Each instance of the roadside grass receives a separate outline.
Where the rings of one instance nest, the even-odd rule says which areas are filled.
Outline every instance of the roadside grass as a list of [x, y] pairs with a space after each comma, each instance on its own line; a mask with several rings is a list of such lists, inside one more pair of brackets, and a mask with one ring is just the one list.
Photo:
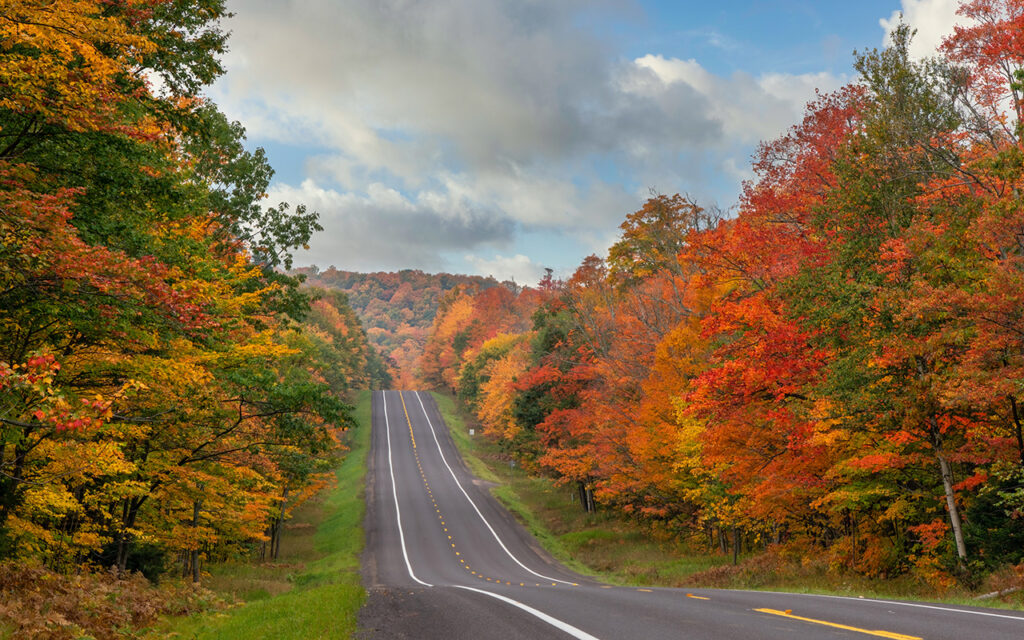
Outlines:
[[[970, 592], [952, 590], [941, 594], [912, 576], [900, 576], [893, 579], [873, 579], [855, 574], [838, 574], [828, 571], [827, 557], [789, 558], [784, 554], [741, 553], [739, 566], [732, 566], [732, 554], [710, 551], [701, 543], [678, 539], [642, 523], [602, 511], [595, 514], [584, 513], [573, 490], [544, 478], [532, 477], [519, 468], [510, 465], [510, 459], [495, 442], [481, 434], [481, 428], [449, 394], [432, 393], [467, 465], [479, 477], [497, 485], [490, 492], [514, 514], [552, 556], [574, 571], [613, 584], [635, 586], [702, 587], [773, 591], [888, 599], [925, 599], [949, 604], [1024, 609], [1024, 590], [1005, 598], [980, 601]], [[477, 435], [467, 436], [471, 426]]]
[[[490, 439], [482, 435], [480, 426], [449, 395], [431, 392], [470, 471], [482, 479], [497, 484], [490, 491], [540, 542], [551, 555], [571, 570], [614, 584], [628, 585], [683, 586], [687, 578], [694, 573], [731, 562], [731, 556], [693, 553], [685, 543], [663, 536], [653, 535], [649, 529], [602, 511], [588, 515], [581, 509], [573, 488], [557, 485], [549, 479], [530, 476], [521, 469], [510, 465], [510, 458]], [[468, 436], [470, 426], [476, 430], [476, 436]]]
[[479, 433], [479, 427], [475, 427], [478, 435], [470, 437], [468, 427], [463, 417], [464, 413], [457, 408], [454, 398], [449, 395], [431, 392], [442, 415], [449, 428], [453, 440], [463, 456], [465, 462], [472, 473], [480, 479], [488, 482], [501, 483], [503, 479], [494, 473], [491, 468], [495, 462], [493, 459], [488, 463], [483, 459], [492, 457], [493, 451], [484, 451], [478, 445], [483, 438]]
[[363, 517], [365, 510], [363, 491], [371, 423], [371, 392], [359, 394], [355, 412], [358, 426], [350, 431], [349, 452], [336, 473], [337, 483], [334, 488], [312, 499], [298, 509], [289, 523], [281, 545], [281, 554], [277, 563], [227, 563], [211, 567], [205, 587], [240, 603], [226, 610], [164, 621], [148, 637], [239, 639], [265, 638], [286, 639], [327, 638], [349, 638], [356, 629], [356, 616], [366, 597], [360, 575], [360, 555], [364, 545]]

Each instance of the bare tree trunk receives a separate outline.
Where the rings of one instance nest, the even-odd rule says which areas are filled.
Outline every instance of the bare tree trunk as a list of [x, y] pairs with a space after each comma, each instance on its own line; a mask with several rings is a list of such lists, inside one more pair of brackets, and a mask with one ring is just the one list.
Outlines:
[[940, 467], [951, 526], [954, 536], [958, 557], [961, 563], [967, 559], [967, 552], [963, 534], [961, 520], [953, 486], [952, 471], [948, 461], [939, 448], [935, 447], [935, 453]]
[[[193, 583], [199, 583], [199, 546], [197, 540], [193, 548], [190, 553], [190, 558], [192, 579]], [[200, 500], [194, 500], [194, 508], [192, 526], [194, 530], [198, 527], [202, 501]]]

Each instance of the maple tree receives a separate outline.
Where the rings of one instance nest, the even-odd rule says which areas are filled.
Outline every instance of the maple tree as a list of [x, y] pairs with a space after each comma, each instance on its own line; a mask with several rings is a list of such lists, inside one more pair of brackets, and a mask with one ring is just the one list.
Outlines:
[[276, 557], [284, 522], [298, 504], [329, 482], [351, 420], [345, 399], [352, 390], [387, 383], [387, 374], [344, 295], [301, 288], [301, 279], [281, 272], [319, 227], [315, 211], [263, 203], [272, 172], [261, 150], [247, 151], [241, 126], [228, 120], [198, 92], [218, 75], [225, 38], [217, 21], [226, 14], [222, 0], [77, 2], [14, 1], [0, 15], [0, 310], [0, 548], [12, 562], [43, 561], [51, 570], [70, 571], [92, 566], [141, 571], [154, 578], [177, 563], [184, 575], [199, 580], [202, 563], [259, 548]]
[[908, 55], [912, 33], [904, 24], [894, 31], [890, 47], [856, 55], [857, 82], [809, 102], [802, 122], [759, 148], [736, 215], [730, 218], [681, 196], [655, 196], [626, 218], [606, 260], [591, 255], [565, 283], [546, 278], [536, 289], [532, 327], [512, 320], [498, 296], [465, 291], [451, 297], [427, 340], [425, 382], [454, 389], [493, 435], [530, 470], [578, 486], [583, 508], [603, 506], [687, 535], [697, 530], [734, 548], [782, 541], [813, 554], [825, 549], [832, 569], [878, 576], [907, 572], [941, 590], [959, 579], [973, 585], [988, 568], [1024, 561], [1019, 521], [1024, 500], [1024, 433], [1021, 403], [1024, 222], [1019, 196], [1024, 168], [1021, 113], [1024, 78], [1024, 4], [1017, 0], [971, 0], [959, 8], [969, 21], [945, 41], [939, 57], [917, 62]]

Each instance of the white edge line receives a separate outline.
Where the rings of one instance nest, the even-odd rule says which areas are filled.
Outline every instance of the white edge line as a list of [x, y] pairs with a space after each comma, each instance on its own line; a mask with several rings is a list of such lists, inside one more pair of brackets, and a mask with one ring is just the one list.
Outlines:
[[900, 606], [922, 608], [957, 613], [969, 614], [1001, 618], [1015, 620], [1019, 622], [1024, 622], [1024, 616], [1017, 616], [1001, 614], [965, 609], [961, 609], [918, 603], [913, 603], [867, 598], [857, 598], [846, 596], [833, 596], [822, 594], [801, 594], [804, 595], [811, 595], [819, 597], [851, 600], [857, 602], [869, 602]]
[[501, 547], [509, 557], [521, 567], [530, 573], [534, 575], [549, 581], [572, 585], [574, 583], [546, 576], [536, 572], [525, 565], [512, 554], [486, 519], [460, 483], [444, 455], [432, 422], [427, 413], [423, 402], [419, 392], [415, 391], [416, 396], [419, 403], [430, 428], [434, 440], [437, 446], [443, 462], [449, 471], [456, 484]]
[[562, 621], [529, 606], [507, 597], [491, 592], [467, 586], [453, 585], [456, 588], [467, 590], [489, 596], [507, 603], [529, 613], [534, 616], [579, 640], [599, 640], [598, 638], [580, 629]]
[[929, 604], [907, 602], [859, 597], [822, 594], [788, 592], [780, 591], [726, 590], [748, 593], [801, 596], [847, 600], [853, 602], [868, 602], [889, 605], [930, 609], [952, 613], [959, 613], [1001, 618], [1024, 622], [1024, 615], [1009, 615], [966, 609], [961, 609]]
[[392, 453], [390, 427], [386, 406], [386, 392], [382, 391], [381, 395], [385, 421], [388, 450], [388, 462], [396, 512], [396, 517], [402, 552], [409, 575], [416, 582], [427, 587], [432, 587], [433, 585], [424, 581], [419, 579], [413, 572], [406, 547], [402, 525], [393, 464], [392, 459]]

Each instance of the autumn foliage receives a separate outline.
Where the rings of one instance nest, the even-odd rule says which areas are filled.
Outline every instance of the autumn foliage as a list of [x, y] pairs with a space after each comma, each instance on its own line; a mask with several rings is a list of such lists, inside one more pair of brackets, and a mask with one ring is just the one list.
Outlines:
[[784, 543], [827, 558], [832, 569], [880, 577], [907, 573], [939, 589], [959, 579], [971, 583], [991, 568], [1024, 562], [1024, 441], [1020, 399], [1024, 373], [1024, 242], [1022, 106], [1024, 79], [1024, 4], [1016, 0], [977, 0], [960, 7], [972, 26], [958, 28], [934, 59], [918, 62], [908, 56], [909, 29], [898, 28], [888, 48], [857, 55], [858, 81], [811, 101], [801, 122], [759, 149], [737, 213], [729, 216], [681, 196], [655, 196], [624, 221], [620, 238], [604, 259], [592, 255], [565, 281], [546, 279], [535, 289], [452, 293], [442, 304], [420, 362], [423, 382], [456, 390], [487, 430], [529, 469], [577, 487], [584, 508], [611, 508], [681, 535], [704, 537], [712, 548]]
[[0, 550], [8, 576], [20, 566], [42, 572], [77, 573], [91, 569], [140, 570], [153, 579], [172, 569], [197, 579], [205, 562], [246, 552], [274, 556], [283, 521], [301, 501], [329, 481], [350, 420], [346, 392], [383, 383], [372, 371], [375, 354], [343, 295], [299, 289], [300, 280], [282, 275], [291, 265], [291, 254], [319, 229], [315, 212], [262, 202], [272, 173], [261, 150], [246, 151], [242, 127], [229, 121], [198, 93], [221, 72], [223, 1], [117, 0], [12, 0], [0, 14]]
[[461, 287], [475, 290], [498, 286], [498, 282], [491, 278], [443, 273], [428, 274], [418, 270], [405, 270], [394, 272], [361, 273], [341, 270], [331, 267], [320, 269], [314, 266], [294, 269], [294, 273], [305, 276], [310, 285], [343, 292], [365, 328], [370, 341], [382, 354], [383, 366], [397, 388], [412, 389], [415, 385], [415, 373], [418, 359], [422, 353], [431, 326], [442, 300], [452, 290]]

